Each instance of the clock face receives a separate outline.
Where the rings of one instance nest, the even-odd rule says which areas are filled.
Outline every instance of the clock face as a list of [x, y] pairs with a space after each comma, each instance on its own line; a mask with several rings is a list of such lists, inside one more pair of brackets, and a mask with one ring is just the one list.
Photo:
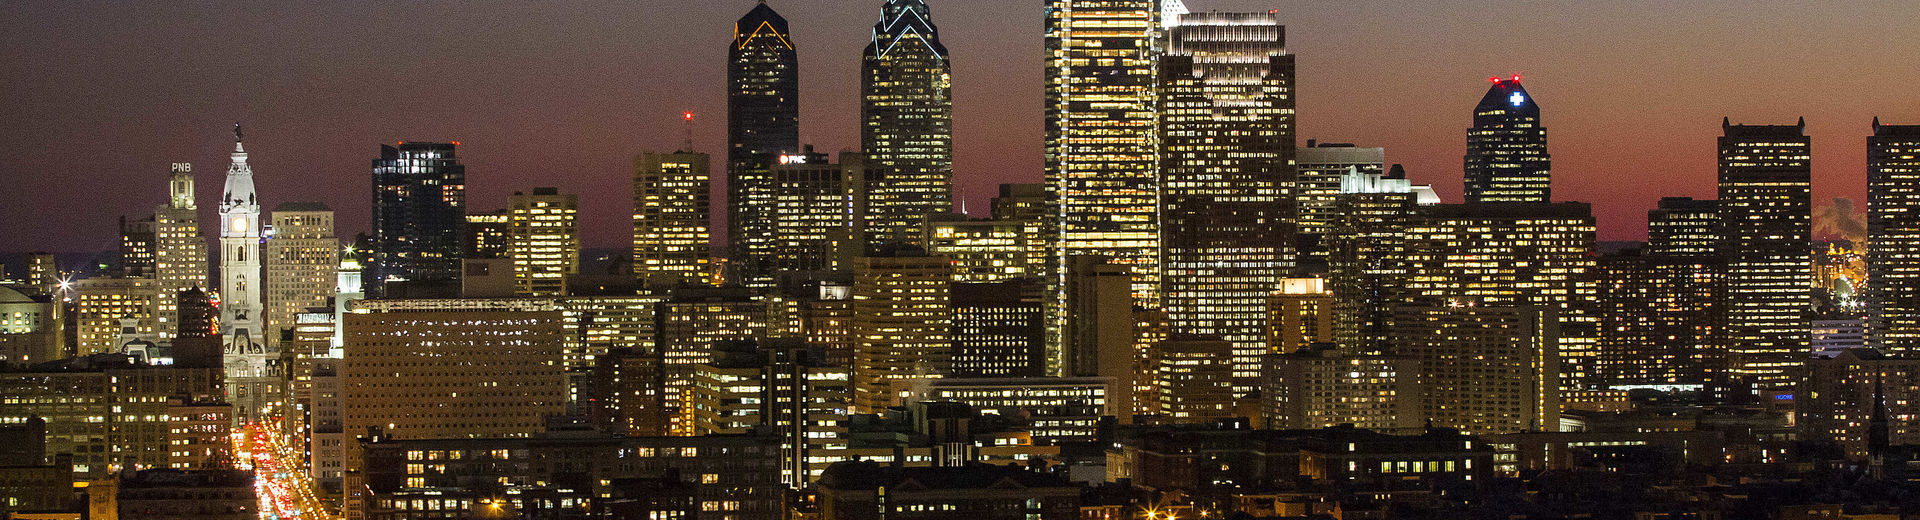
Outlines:
[[234, 217], [232, 224], [232, 229], [238, 233], [243, 233], [247, 232], [247, 221], [245, 217]]

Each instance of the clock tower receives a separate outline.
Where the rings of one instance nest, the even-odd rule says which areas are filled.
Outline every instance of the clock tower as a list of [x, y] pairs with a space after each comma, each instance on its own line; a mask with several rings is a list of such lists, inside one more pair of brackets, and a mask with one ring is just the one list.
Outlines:
[[277, 395], [277, 362], [274, 354], [268, 351], [263, 333], [262, 268], [260, 249], [262, 238], [260, 205], [257, 199], [252, 174], [243, 145], [241, 127], [236, 123], [234, 131], [236, 141], [220, 202], [220, 327], [225, 345], [223, 358], [230, 401], [235, 407], [234, 419], [242, 424], [262, 419], [272, 408], [272, 396]]

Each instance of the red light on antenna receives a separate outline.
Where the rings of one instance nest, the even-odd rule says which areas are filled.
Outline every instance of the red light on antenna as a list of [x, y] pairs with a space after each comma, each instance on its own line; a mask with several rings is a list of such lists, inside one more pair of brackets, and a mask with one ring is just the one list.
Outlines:
[[1498, 84], [1502, 82], [1501, 78], [1497, 77], [1490, 77], [1489, 80], [1491, 83]]
[[452, 144], [456, 146], [459, 146], [461, 142], [457, 141], [452, 141]]
[[684, 112], [683, 116], [684, 116], [685, 120], [690, 121], [694, 119], [694, 113], [690, 112]]
[[1521, 81], [1521, 75], [1516, 74], [1511, 77], [1512, 81], [1516, 82], [1516, 83]]

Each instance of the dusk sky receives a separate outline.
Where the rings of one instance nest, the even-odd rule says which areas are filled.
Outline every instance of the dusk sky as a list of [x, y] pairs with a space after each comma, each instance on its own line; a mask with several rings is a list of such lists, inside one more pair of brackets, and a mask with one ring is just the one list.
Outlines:
[[[754, 0], [640, 1], [619, 2], [204, 2], [0, 1], [0, 158], [1, 251], [95, 251], [115, 248], [117, 216], [144, 217], [163, 201], [169, 162], [194, 163], [204, 223], [211, 221], [231, 148], [230, 127], [242, 121], [264, 208], [288, 201], [321, 201], [337, 210], [342, 240], [368, 228], [370, 163], [381, 144], [402, 140], [459, 140], [472, 213], [503, 207], [511, 192], [549, 185], [581, 196], [581, 223], [587, 247], [624, 247], [630, 242], [632, 157], [680, 146], [682, 111], [696, 112], [696, 149], [720, 156], [724, 146], [724, 59], [734, 21]], [[1603, 240], [1641, 240], [1646, 212], [1661, 196], [1714, 197], [1715, 141], [1723, 115], [1740, 124], [1787, 124], [1804, 115], [1814, 142], [1815, 208], [1864, 195], [1865, 140], [1874, 115], [1893, 125], [1920, 121], [1920, 1], [1515, 1], [1189, 0], [1192, 10], [1280, 10], [1298, 63], [1299, 137], [1385, 147], [1417, 183], [1432, 183], [1447, 202], [1459, 202], [1465, 132], [1490, 75], [1523, 74], [1549, 129], [1556, 201], [1593, 201]], [[1043, 0], [929, 0], [954, 64], [957, 191], [977, 215], [1000, 183], [1041, 181]], [[877, 0], [769, 0], [791, 23], [801, 62], [802, 140], [827, 152], [858, 146], [858, 62], [881, 3]]]

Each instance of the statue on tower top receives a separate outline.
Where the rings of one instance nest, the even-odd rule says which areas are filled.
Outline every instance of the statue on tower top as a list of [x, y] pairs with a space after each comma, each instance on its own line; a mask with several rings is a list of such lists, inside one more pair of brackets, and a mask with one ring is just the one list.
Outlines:
[[237, 143], [243, 141], [243, 137], [242, 128], [240, 123], [236, 122], [234, 128], [234, 132], [235, 138]]

